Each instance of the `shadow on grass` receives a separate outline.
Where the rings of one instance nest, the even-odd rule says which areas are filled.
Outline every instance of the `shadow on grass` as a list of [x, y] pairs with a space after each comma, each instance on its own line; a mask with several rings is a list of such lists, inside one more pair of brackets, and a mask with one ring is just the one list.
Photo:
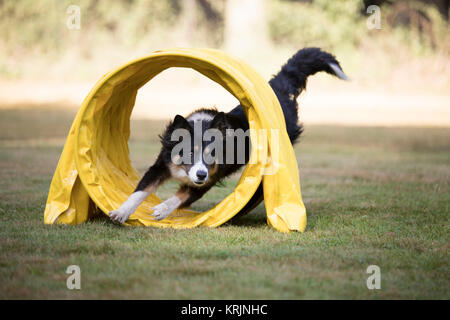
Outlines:
[[[266, 215], [264, 206], [260, 206], [262, 207], [258, 207], [251, 212], [245, 215], [240, 216], [236, 216], [231, 219], [223, 224], [223, 226], [235, 226], [240, 227], [238, 226], [249, 227], [259, 227], [267, 225], [266, 219]], [[89, 219], [89, 223], [100, 224], [105, 224], [116, 227], [121, 228], [122, 226], [112, 222], [106, 214], [100, 212]]]
[[225, 223], [224, 226], [235, 226], [256, 227], [260, 227], [266, 225], [267, 225], [266, 218], [266, 214], [265, 209], [263, 204], [257, 207], [247, 214], [243, 215], [238, 215], [234, 217]]

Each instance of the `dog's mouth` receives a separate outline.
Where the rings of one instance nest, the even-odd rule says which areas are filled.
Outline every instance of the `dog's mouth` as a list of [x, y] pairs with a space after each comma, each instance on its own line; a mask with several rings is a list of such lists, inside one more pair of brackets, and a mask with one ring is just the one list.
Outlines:
[[200, 186], [201, 186], [205, 184], [206, 183], [206, 179], [204, 180], [191, 181], [195, 184], [193, 185]]

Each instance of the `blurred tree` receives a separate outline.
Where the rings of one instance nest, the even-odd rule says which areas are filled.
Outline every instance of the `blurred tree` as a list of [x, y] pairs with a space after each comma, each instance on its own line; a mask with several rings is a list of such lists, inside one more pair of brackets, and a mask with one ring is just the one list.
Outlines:
[[[448, 21], [449, 19], [450, 0], [415, 0], [418, 2], [422, 2], [423, 4], [430, 5], [434, 5], [439, 11], [442, 16]], [[406, 5], [406, 2], [412, 2], [410, 1], [404, 1], [384, 0], [363, 0], [364, 6], [364, 15], [365, 13], [365, 8], [366, 8], [370, 5], [379, 5], [377, 6], [386, 5], [398, 5], [398, 3], [402, 2]]]
[[[223, 20], [223, 16], [217, 9], [213, 7], [210, 1], [206, 0], [197, 0], [197, 2], [204, 13], [208, 21], [217, 24], [221, 23]], [[225, 2], [225, 0], [220, 1]]]
[[217, 46], [223, 45], [224, 39], [224, 32], [225, 14], [225, 10], [226, 0], [197, 0], [198, 7], [205, 18], [205, 21], [207, 25], [207, 28], [214, 33], [210, 35], [213, 43]]
[[183, 36], [179, 45], [182, 46], [189, 46], [196, 29], [197, 24], [196, 9], [196, 5], [195, 1], [191, 0], [181, 0], [181, 14], [179, 22], [183, 33]]
[[[210, 0], [171, 0], [174, 4], [174, 6], [180, 8], [180, 13], [178, 19], [178, 23], [181, 29], [183, 39], [181, 39], [180, 45], [187, 46], [191, 46], [200, 43], [207, 42], [211, 45], [217, 46], [223, 43], [223, 33], [224, 15], [223, 11], [225, 0], [212, 1]], [[198, 32], [203, 28], [207, 33]]]
[[[448, 21], [450, 12], [450, 0], [414, 0], [421, 3], [429, 5], [434, 5], [439, 11], [444, 18]], [[364, 5], [362, 9], [361, 13], [365, 15], [366, 13], [366, 8], [371, 5], [376, 5], [380, 6], [385, 5], [393, 5], [402, 1], [391, 0], [361, 0]], [[283, 0], [286, 1], [294, 2], [313, 3], [315, 0]]]
[[391, 9], [386, 18], [386, 22], [393, 27], [402, 26], [417, 30], [420, 36], [428, 41], [433, 49], [437, 47], [437, 41], [433, 29], [433, 22], [426, 10], [427, 5], [435, 7], [447, 22], [449, 18], [449, 14], [450, 0], [417, 0], [413, 1], [399, 0], [395, 1], [391, 0], [363, 0], [365, 7], [374, 4], [380, 6], [386, 6]]

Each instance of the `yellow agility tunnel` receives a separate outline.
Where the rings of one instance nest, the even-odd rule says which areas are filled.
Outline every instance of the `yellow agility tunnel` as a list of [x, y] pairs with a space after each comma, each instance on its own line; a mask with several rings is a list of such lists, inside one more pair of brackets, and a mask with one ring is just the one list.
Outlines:
[[44, 214], [44, 223], [78, 224], [86, 221], [100, 209], [105, 214], [118, 208], [134, 190], [139, 180], [139, 173], [132, 167], [129, 157], [128, 141], [130, 133], [130, 118], [139, 88], [166, 69], [174, 67], [193, 69], [219, 84], [239, 100], [247, 116], [252, 133], [264, 130], [278, 134], [268, 134], [268, 139], [255, 139], [251, 134], [252, 148], [251, 156], [233, 192], [208, 211], [202, 213], [189, 210], [177, 210], [161, 221], [154, 220], [151, 215], [153, 207], [162, 201], [153, 193], [130, 217], [124, 225], [187, 228], [202, 226], [216, 227], [226, 222], [242, 209], [251, 198], [262, 180], [268, 224], [280, 232], [304, 231], [306, 226], [306, 211], [301, 196], [300, 183], [296, 158], [286, 130], [284, 117], [278, 99], [267, 82], [252, 68], [244, 62], [221, 51], [209, 49], [177, 49], [157, 51], [147, 56], [128, 63], [104, 75], [93, 88], [83, 102], [72, 125], [51, 184]]

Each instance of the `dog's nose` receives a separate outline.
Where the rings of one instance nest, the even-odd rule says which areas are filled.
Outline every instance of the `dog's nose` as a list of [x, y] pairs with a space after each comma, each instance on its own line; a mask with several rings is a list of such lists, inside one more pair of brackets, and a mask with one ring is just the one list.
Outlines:
[[204, 180], [207, 176], [207, 172], [203, 170], [200, 170], [196, 172], [197, 178], [200, 180]]

